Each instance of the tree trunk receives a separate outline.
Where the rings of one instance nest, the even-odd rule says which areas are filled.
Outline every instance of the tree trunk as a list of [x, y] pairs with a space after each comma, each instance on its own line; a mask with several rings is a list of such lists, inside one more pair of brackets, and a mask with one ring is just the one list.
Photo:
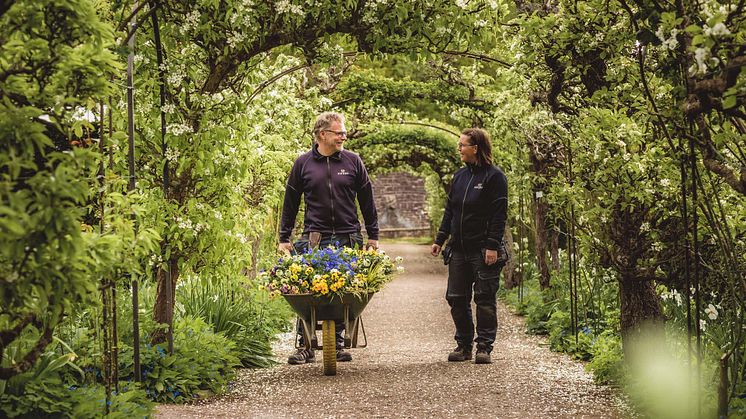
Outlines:
[[560, 268], [559, 245], [559, 231], [555, 228], [551, 230], [550, 237], [550, 252], [552, 268], [555, 272], [559, 272]]
[[517, 270], [518, 264], [517, 257], [513, 250], [514, 248], [512, 234], [510, 228], [506, 226], [504, 237], [506, 244], [509, 259], [503, 269], [503, 286], [507, 289], [511, 289], [519, 284], [522, 280], [518, 271]]
[[546, 219], [548, 211], [548, 205], [544, 199], [540, 198], [535, 198], [535, 252], [537, 259], [537, 264], [540, 274], [539, 282], [542, 289], [550, 288], [550, 273], [547, 261], [547, 248], [548, 240], [546, 223]]
[[652, 281], [642, 280], [632, 275], [622, 275], [620, 282], [620, 304], [621, 308], [620, 317], [621, 332], [625, 356], [629, 355], [629, 351], [637, 338], [643, 336], [647, 337], [649, 333], [655, 334], [662, 331], [662, 326], [664, 318], [660, 304], [659, 298], [655, 291], [655, 287]]
[[[171, 279], [170, 284], [166, 284], [168, 276], [166, 271], [159, 267], [157, 274], [157, 283], [156, 298], [154, 308], [154, 319], [157, 324], [164, 324], [173, 325], [173, 320], [176, 284], [179, 274], [178, 263], [176, 257], [172, 257], [169, 262], [171, 275]], [[153, 334], [151, 340], [151, 344], [164, 343], [167, 339], [168, 333], [168, 329], [157, 329]], [[169, 286], [170, 285], [170, 303], [168, 296]]]

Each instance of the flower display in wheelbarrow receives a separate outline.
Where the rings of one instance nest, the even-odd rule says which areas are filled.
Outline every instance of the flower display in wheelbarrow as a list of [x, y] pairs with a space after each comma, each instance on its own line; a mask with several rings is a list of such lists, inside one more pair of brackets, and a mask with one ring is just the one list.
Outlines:
[[280, 258], [272, 268], [260, 273], [259, 278], [273, 294], [309, 294], [321, 296], [352, 294], [360, 295], [378, 292], [392, 279], [395, 273], [403, 270], [401, 256], [393, 259], [380, 250], [368, 250], [345, 247], [338, 248], [330, 246], [322, 249], [312, 249], [305, 253]]

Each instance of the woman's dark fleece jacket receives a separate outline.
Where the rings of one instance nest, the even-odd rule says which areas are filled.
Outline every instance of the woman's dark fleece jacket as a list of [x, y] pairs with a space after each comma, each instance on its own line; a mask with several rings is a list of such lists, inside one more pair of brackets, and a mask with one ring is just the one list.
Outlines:
[[450, 244], [454, 249], [465, 250], [486, 249], [497, 250], [501, 244], [505, 228], [507, 216], [507, 178], [501, 170], [493, 165], [480, 166], [468, 164], [455, 173], [442, 220], [435, 243], [442, 246], [450, 235]]

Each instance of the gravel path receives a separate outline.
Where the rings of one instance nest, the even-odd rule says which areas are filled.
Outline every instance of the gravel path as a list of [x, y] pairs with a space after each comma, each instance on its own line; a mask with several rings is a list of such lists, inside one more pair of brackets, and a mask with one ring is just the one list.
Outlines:
[[[454, 348], [453, 326], [445, 298], [446, 272], [444, 266], [428, 254], [429, 246], [405, 244], [389, 244], [382, 246], [391, 256], [404, 256], [406, 272], [398, 277], [371, 300], [363, 315], [370, 346], [363, 349], [352, 349], [353, 362], [337, 364], [337, 376], [323, 376], [319, 350], [316, 363], [297, 366], [282, 364], [270, 369], [240, 371], [233, 389], [225, 396], [189, 405], [161, 405], [157, 411], [157, 418], [186, 418], [245, 417], [264, 418], [287, 417], [459, 417], [541, 418], [576, 417], [612, 418], [623, 417], [627, 409], [621, 398], [611, 388], [594, 385], [591, 376], [584, 371], [583, 365], [564, 355], [551, 352], [542, 338], [524, 334], [523, 318], [513, 315], [499, 303], [499, 328], [491, 365], [446, 362], [448, 352]], [[287, 333], [277, 345], [279, 360], [284, 361], [292, 351], [292, 333]]]

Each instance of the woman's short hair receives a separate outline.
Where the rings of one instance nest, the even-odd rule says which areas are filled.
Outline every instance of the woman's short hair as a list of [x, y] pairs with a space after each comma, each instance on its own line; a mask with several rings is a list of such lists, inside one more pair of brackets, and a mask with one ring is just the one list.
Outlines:
[[345, 118], [341, 113], [335, 112], [322, 112], [317, 118], [313, 129], [313, 133], [314, 139], [318, 139], [321, 131], [327, 129], [331, 126], [332, 122], [336, 122], [345, 123]]
[[485, 130], [478, 128], [468, 128], [463, 130], [461, 134], [466, 136], [472, 144], [477, 146], [477, 159], [478, 165], [483, 166], [492, 165], [492, 154], [490, 136]]

